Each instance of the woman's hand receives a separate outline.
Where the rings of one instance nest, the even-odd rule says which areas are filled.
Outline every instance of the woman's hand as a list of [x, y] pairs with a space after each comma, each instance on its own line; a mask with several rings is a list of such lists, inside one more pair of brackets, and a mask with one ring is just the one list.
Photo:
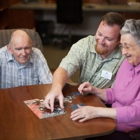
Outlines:
[[81, 84], [78, 88], [79, 92], [84, 95], [86, 95], [90, 93], [94, 94], [100, 98], [101, 100], [106, 101], [106, 89], [102, 89], [92, 86], [89, 82], [85, 82]]
[[95, 92], [97, 88], [93, 86], [88, 82], [85, 82], [81, 84], [78, 88], [79, 92], [82, 94], [86, 94], [87, 95], [89, 93], [94, 93]]
[[74, 121], [79, 120], [79, 122], [84, 122], [84, 121], [98, 117], [97, 110], [97, 108], [92, 106], [82, 106], [78, 105], [78, 109], [74, 110], [71, 114], [70, 118]]
[[79, 120], [79, 122], [84, 122], [84, 121], [99, 117], [105, 117], [109, 118], [116, 119], [116, 109], [114, 108], [98, 107], [90, 106], [82, 106], [78, 105], [78, 109], [74, 110], [71, 114], [70, 118], [74, 121]]

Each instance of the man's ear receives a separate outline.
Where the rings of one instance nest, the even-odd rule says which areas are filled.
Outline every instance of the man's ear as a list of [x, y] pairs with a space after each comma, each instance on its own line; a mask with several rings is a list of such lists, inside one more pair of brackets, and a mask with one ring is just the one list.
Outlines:
[[8, 50], [10, 54], [14, 54], [13, 53], [9, 44], [7, 46], [7, 50]]

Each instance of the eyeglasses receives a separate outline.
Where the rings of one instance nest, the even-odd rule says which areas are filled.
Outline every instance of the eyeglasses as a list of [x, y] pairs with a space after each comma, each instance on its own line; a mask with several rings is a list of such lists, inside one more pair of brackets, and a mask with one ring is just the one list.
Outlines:
[[140, 45], [140, 43], [135, 44], [137, 45], [132, 45], [124, 44], [126, 45], [119, 44], [119, 48], [120, 46], [121, 50], [124, 49], [128, 51], [129, 50], [132, 48], [133, 48], [138, 45], [139, 47]]
[[128, 50], [133, 46], [119, 44], [119, 46], [121, 49], [122, 50], [123, 49]]

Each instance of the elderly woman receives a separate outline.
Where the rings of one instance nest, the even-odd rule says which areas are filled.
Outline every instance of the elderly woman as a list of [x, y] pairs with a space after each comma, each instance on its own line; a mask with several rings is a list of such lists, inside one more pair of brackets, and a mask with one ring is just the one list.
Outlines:
[[99, 117], [107, 117], [111, 118], [116, 119], [117, 124], [115, 132], [107, 136], [99, 137], [98, 139], [118, 139], [129, 140], [130, 138], [128, 134], [123, 132], [127, 132], [140, 128], [140, 20], [129, 19], [131, 20], [126, 20], [126, 21], [123, 27], [120, 32], [121, 34], [120, 46], [122, 49], [122, 53], [126, 58], [121, 65], [119, 70], [117, 74], [116, 80], [113, 88], [105, 89], [100, 89], [90, 85], [90, 83], [86, 82], [80, 85], [78, 89], [82, 94], [89, 93], [95, 94], [97, 96], [102, 100], [108, 104], [112, 104], [112, 108], [103, 108], [99, 107], [87, 106], [83, 107], [79, 106], [79, 108], [71, 113], [71, 117], [72, 121], [79, 120], [79, 122], [83, 122], [87, 120]]

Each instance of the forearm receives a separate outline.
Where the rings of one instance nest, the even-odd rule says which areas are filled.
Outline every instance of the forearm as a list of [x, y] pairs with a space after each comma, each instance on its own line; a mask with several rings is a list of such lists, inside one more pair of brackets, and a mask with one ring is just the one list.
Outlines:
[[95, 88], [93, 92], [93, 94], [94, 94], [100, 98], [101, 100], [106, 101], [106, 89]]
[[58, 88], [56, 89], [62, 90], [68, 78], [68, 74], [67, 74], [66, 70], [60, 67], [58, 68], [56, 68], [58, 69], [54, 72], [53, 77], [52, 89]]
[[[71, 113], [71, 119], [75, 121], [76, 120], [80, 119], [79, 122], [83, 122], [90, 119], [99, 118], [103, 117], [115, 119], [117, 118], [116, 115], [116, 109], [112, 108], [100, 107], [89, 106], [85, 106], [83, 107], [79, 106], [79, 108], [75, 110]], [[84, 115], [84, 119], [83, 117]]]
[[97, 107], [97, 116], [100, 117], [105, 117], [114, 119], [118, 118], [116, 116], [116, 109], [114, 108], [107, 108]]

